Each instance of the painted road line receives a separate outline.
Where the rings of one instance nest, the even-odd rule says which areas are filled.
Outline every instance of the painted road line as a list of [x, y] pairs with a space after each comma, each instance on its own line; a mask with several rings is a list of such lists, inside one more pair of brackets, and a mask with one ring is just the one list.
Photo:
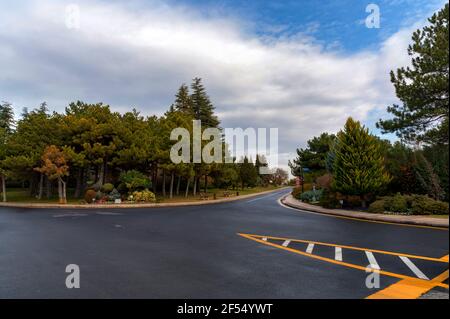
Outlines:
[[[352, 246], [340, 245], [315, 241], [309, 240], [304, 240], [288, 238], [283, 237], [265, 236], [267, 238], [275, 240], [291, 240], [291, 242], [307, 243], [312, 243], [318, 245], [333, 247], [340, 247], [344, 249], [348, 249], [360, 251], [371, 251], [372, 253], [376, 253], [397, 256], [405, 256], [405, 257], [437, 262], [444, 263], [448, 263], [448, 255], [440, 258], [431, 257], [407, 254], [400, 252], [393, 252], [368, 248], [356, 247]], [[253, 234], [243, 234], [245, 235], [260, 238], [264, 236]]]
[[335, 247], [335, 260], [342, 261], [342, 248], [340, 247]]
[[370, 264], [370, 267], [373, 269], [379, 270], [381, 269], [378, 264], [373, 254], [369, 251], [365, 251], [365, 252]]
[[417, 277], [422, 279], [429, 280], [429, 278], [419, 269], [417, 267], [409, 258], [403, 256], [399, 256], [402, 261], [406, 264]]
[[272, 194], [271, 194], [260, 197], [246, 201], [246, 203], [250, 203], [258, 200], [270, 197], [278, 195], [280, 195], [281, 192], [277, 192]]
[[447, 269], [445, 272], [434, 278], [430, 281], [416, 281], [408, 279], [404, 279], [385, 288], [365, 298], [368, 299], [416, 299], [435, 287], [439, 284], [448, 279], [449, 272]]
[[[261, 235], [252, 234], [236, 233], [241, 237], [258, 242], [262, 244], [270, 246], [287, 251], [293, 253], [311, 258], [322, 261], [331, 263], [337, 265], [344, 266], [349, 268], [356, 269], [366, 272], [368, 267], [341, 261], [304, 252], [306, 251], [299, 250], [273, 243], [269, 241], [263, 241]], [[424, 283], [430, 283], [431, 281], [424, 280], [419, 278], [391, 272], [383, 270], [378, 270], [379, 274], [396, 278], [401, 279], [408, 279], [410, 283], [420, 285]], [[448, 284], [441, 282], [447, 279], [445, 278], [442, 280], [434, 282], [435, 278], [433, 281], [434, 286], [438, 286], [447, 289], [449, 288]], [[434, 258], [422, 256], [417, 256], [427, 260], [431, 260], [442, 263], [444, 262], [438, 258]], [[268, 236], [264, 236], [267, 238], [272, 239], [281, 239], [286, 240], [289, 238], [284, 238]], [[385, 252], [390, 254], [394, 254], [397, 256], [402, 255], [406, 255], [404, 254], [389, 252]], [[339, 245], [340, 247], [348, 249], [352, 249], [352, 246], [345, 246]], [[289, 239], [293, 242], [304, 242], [301, 240]], [[355, 246], [353, 249], [358, 250], [362, 250], [356, 247]], [[373, 249], [371, 252], [375, 252]]]
[[88, 214], [78, 213], [64, 213], [66, 214], [62, 213], [64, 214], [58, 214], [51, 216], [55, 218], [68, 217], [81, 217], [88, 216]]
[[285, 240], [282, 245], [283, 247], [287, 247], [290, 243], [290, 240]]
[[263, 241], [267, 241], [267, 237], [263, 237], [262, 239]]
[[309, 243], [307, 247], [306, 251], [308, 254], [312, 254], [313, 248], [314, 248], [314, 244], [310, 243]]

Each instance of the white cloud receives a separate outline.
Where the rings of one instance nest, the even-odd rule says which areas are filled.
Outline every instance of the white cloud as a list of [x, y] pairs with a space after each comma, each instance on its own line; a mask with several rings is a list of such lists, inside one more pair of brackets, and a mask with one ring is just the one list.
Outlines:
[[202, 77], [225, 127], [279, 127], [280, 151], [285, 159], [307, 140], [323, 131], [337, 132], [349, 115], [364, 121], [373, 110], [383, 112], [385, 106], [395, 101], [393, 89], [389, 81], [389, 70], [409, 62], [405, 51], [413, 29], [401, 30], [386, 40], [378, 52], [364, 52], [348, 55], [324, 49], [303, 33], [289, 38], [259, 38], [244, 31], [241, 22], [235, 20], [203, 17], [186, 8], [167, 6], [158, 2], [140, 9], [96, 2], [80, 2], [80, 29], [68, 29], [65, 25], [65, 7], [61, 2], [39, 1], [27, 6], [16, 7], [11, 10], [0, 10], [0, 99], [11, 101], [18, 109], [25, 106], [33, 107], [46, 100], [50, 107], [61, 111], [71, 101], [79, 99], [89, 102], [103, 101], [121, 112], [135, 106], [146, 114], [162, 114], [172, 102], [174, 93], [181, 83], [188, 82], [195, 76]]

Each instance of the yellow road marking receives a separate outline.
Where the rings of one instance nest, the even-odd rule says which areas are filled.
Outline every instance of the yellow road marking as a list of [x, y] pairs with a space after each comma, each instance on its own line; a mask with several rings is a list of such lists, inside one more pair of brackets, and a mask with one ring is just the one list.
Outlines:
[[[311, 254], [301, 251], [280, 245], [276, 244], [256, 238], [253, 236], [261, 237], [263, 236], [258, 235], [254, 235], [248, 234], [238, 233], [239, 236], [262, 243], [263, 244], [288, 251], [305, 256], [316, 259], [347, 267], [360, 270], [366, 271], [366, 267], [348, 263], [341, 261], [320, 256]], [[389, 276], [401, 279], [407, 279], [411, 282], [418, 283], [418, 284], [429, 281], [412, 277], [408, 276], [390, 272], [382, 270], [377, 270], [377, 272], [383, 275]], [[436, 283], [435, 286], [443, 287], [448, 289], [448, 285], [441, 283]], [[264, 236], [264, 237], [274, 239], [285, 239], [274, 237]], [[442, 262], [442, 260], [438, 259], [434, 260], [433, 258], [433, 262], [438, 260]], [[291, 239], [291, 241], [297, 241], [292, 239]], [[339, 247], [344, 247], [343, 245]], [[427, 256], [423, 258], [428, 258]]]
[[[314, 244], [327, 246], [334, 247], [339, 247], [347, 249], [362, 251], [368, 251], [383, 254], [398, 256], [402, 256], [406, 257], [438, 262], [448, 263], [448, 254], [446, 260], [442, 258], [437, 258], [421, 256], [416, 255], [399, 253], [386, 251], [382, 250], [372, 249], [357, 247], [342, 245], [332, 244], [314, 241], [294, 239], [279, 237], [264, 236], [265, 238], [277, 240], [289, 240], [292, 242], [310, 243]], [[244, 234], [253, 237], [263, 237], [263, 236], [252, 234]]]
[[287, 205], [281, 202], [281, 198], [279, 198], [278, 203], [282, 206], [289, 209], [299, 211], [303, 213], [313, 214], [331, 217], [343, 219], [354, 220], [358, 221], [371, 223], [386, 224], [390, 225], [407, 227], [422, 228], [438, 230], [449, 231], [449, 228], [430, 226], [421, 225], [405, 224], [394, 222], [382, 221], [370, 220], [362, 218], [343, 216], [331, 214], [316, 212], [305, 210], [298, 208], [294, 208]]
[[449, 255], [445, 255], [447, 256], [444, 256], [440, 259], [446, 262], [449, 262]]
[[368, 299], [416, 299], [418, 298], [436, 286], [443, 281], [447, 279], [449, 275], [449, 271], [447, 270], [441, 274], [430, 281], [418, 282], [413, 282], [408, 279], [405, 279], [391, 285], [386, 288], [375, 293], [365, 298]]

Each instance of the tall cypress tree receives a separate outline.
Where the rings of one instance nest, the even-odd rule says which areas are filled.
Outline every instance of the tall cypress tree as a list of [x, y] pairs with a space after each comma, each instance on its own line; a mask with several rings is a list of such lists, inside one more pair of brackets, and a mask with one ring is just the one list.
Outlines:
[[364, 207], [365, 205], [365, 195], [371, 193], [375, 193], [390, 181], [390, 177], [385, 170], [383, 152], [382, 154], [381, 145], [374, 135], [369, 134], [368, 129], [363, 126], [359, 122], [349, 118], [344, 127], [337, 135], [336, 144], [334, 148], [335, 157], [333, 165], [334, 176], [333, 183], [336, 190], [347, 195], [360, 195]]
[[192, 92], [191, 96], [192, 106], [193, 112], [195, 119], [202, 121], [202, 126], [207, 127], [218, 127], [220, 123], [218, 119], [214, 114], [214, 107], [201, 81], [201, 78], [194, 78], [191, 86]]
[[11, 133], [13, 129], [14, 123], [14, 114], [13, 109], [11, 103], [7, 102], [2, 102], [0, 105], [0, 128], [4, 129], [6, 133]]

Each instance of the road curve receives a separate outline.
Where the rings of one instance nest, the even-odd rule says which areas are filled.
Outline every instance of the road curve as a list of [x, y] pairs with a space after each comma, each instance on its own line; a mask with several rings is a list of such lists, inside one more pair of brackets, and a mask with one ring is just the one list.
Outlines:
[[[238, 235], [247, 234], [294, 239], [332, 244], [341, 247], [359, 247], [367, 249], [438, 258], [448, 255], [449, 245], [448, 231], [349, 220], [297, 211], [280, 206], [277, 199], [288, 192], [288, 189], [250, 199], [214, 205], [141, 209], [122, 209], [90, 211], [63, 209], [38, 209], [0, 208], [0, 298], [364, 298], [378, 291], [365, 286], [367, 274], [363, 271], [270, 246]], [[381, 268], [410, 276], [418, 275], [403, 256], [374, 255]], [[340, 255], [331, 255], [325, 246], [315, 245], [314, 254], [342, 259], [346, 262], [368, 264], [371, 258], [366, 260], [356, 251], [344, 248], [339, 251]], [[446, 264], [410, 258], [414, 266], [430, 278], [438, 274]], [[65, 284], [66, 276], [65, 270], [68, 263], [80, 266], [81, 277], [79, 289], [68, 289]], [[399, 278], [381, 275], [380, 290], [399, 281]]]

